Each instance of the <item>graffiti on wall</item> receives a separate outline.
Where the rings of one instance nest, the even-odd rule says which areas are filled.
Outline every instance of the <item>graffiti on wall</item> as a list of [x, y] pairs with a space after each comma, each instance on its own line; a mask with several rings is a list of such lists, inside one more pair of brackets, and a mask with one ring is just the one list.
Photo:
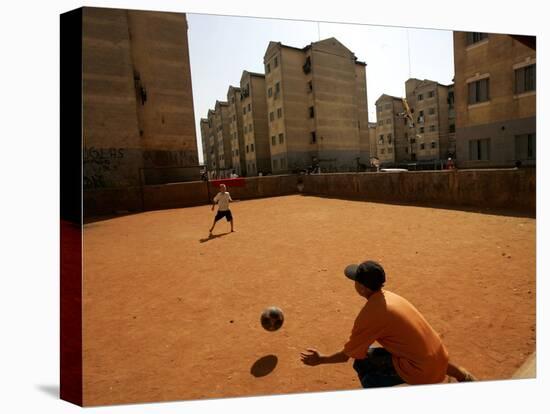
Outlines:
[[105, 188], [108, 180], [109, 173], [118, 170], [125, 156], [125, 152], [124, 148], [105, 148], [85, 147], [83, 154], [83, 181], [84, 189]]

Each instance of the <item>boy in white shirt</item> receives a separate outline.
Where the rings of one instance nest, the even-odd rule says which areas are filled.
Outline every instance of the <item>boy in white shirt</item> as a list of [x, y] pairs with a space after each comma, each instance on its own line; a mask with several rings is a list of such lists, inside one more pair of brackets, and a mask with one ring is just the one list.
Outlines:
[[209, 231], [210, 237], [217, 221], [225, 217], [227, 221], [231, 223], [231, 232], [234, 232], [234, 223], [233, 219], [232, 214], [229, 208], [229, 202], [233, 201], [230, 195], [226, 190], [225, 184], [220, 184], [220, 192], [213, 198], [212, 212], [217, 202], [218, 205], [218, 211], [214, 219], [214, 221]]

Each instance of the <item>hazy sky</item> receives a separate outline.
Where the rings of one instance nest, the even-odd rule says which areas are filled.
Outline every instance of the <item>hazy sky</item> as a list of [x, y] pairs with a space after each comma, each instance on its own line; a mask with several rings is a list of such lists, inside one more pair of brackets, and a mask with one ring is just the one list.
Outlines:
[[242, 70], [264, 73], [263, 57], [270, 41], [279, 41], [284, 44], [301, 48], [320, 39], [335, 37], [356, 55], [360, 61], [366, 62], [369, 122], [376, 122], [375, 101], [384, 93], [397, 96], [404, 96], [405, 90], [404, 82], [410, 77], [434, 80], [444, 84], [450, 84], [454, 75], [452, 31], [331, 23], [324, 23], [258, 18], [187, 14], [189, 44], [197, 140], [201, 163], [202, 155], [200, 133], [200, 119], [205, 118], [209, 109], [214, 109], [216, 100], [225, 101], [229, 85], [239, 86]]

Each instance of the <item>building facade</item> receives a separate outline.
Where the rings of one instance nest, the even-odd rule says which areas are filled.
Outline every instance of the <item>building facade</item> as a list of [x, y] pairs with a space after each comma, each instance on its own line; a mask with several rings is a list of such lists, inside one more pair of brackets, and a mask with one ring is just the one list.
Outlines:
[[241, 99], [241, 91], [239, 87], [230, 86], [227, 93], [227, 101], [229, 105], [229, 137], [231, 146], [232, 166], [235, 173], [240, 176], [246, 175], [246, 169], [245, 148], [243, 130], [243, 123]]
[[231, 145], [229, 129], [230, 122], [229, 109], [229, 104], [226, 102], [216, 101], [214, 113], [214, 144], [216, 148], [217, 154], [215, 174], [216, 178], [229, 178], [233, 168], [231, 150]]
[[187, 34], [186, 14], [84, 7], [83, 12], [83, 94], [84, 190], [134, 186], [170, 182], [199, 177], [198, 152], [196, 140]]
[[279, 42], [270, 42], [264, 56], [267, 105], [272, 168], [274, 173], [284, 173], [303, 169], [315, 165], [320, 166], [322, 171], [351, 171], [356, 169], [363, 153], [367, 164], [369, 145], [367, 96], [365, 64], [357, 61], [355, 55], [333, 37], [309, 45], [303, 48], [290, 47]]
[[203, 158], [203, 164], [208, 168], [211, 163], [210, 156], [208, 149], [208, 139], [210, 135], [210, 130], [207, 118], [201, 118], [200, 122], [201, 142]]
[[408, 134], [407, 119], [403, 116], [404, 110], [402, 98], [383, 94], [378, 99], [375, 104], [377, 116], [376, 131], [376, 147], [377, 157], [381, 164], [392, 164], [405, 161], [410, 159], [410, 148]]
[[447, 159], [450, 155], [450, 123], [449, 119], [450, 107], [450, 100], [449, 95], [450, 87], [431, 80], [422, 80], [411, 78], [406, 81], [406, 99], [413, 117], [413, 123], [408, 126], [409, 150], [406, 155], [408, 160], [431, 161], [441, 161]]
[[271, 172], [271, 157], [268, 136], [268, 121], [265, 82], [265, 76], [261, 74], [243, 71], [240, 82], [241, 98], [241, 109], [244, 141], [243, 144], [247, 176], [255, 176], [261, 173], [266, 174]]
[[472, 32], [453, 32], [454, 44], [455, 82], [456, 140], [457, 166], [464, 168], [491, 167], [505, 167], [514, 166], [518, 161], [525, 165], [534, 165], [536, 156], [536, 49], [534, 37]]

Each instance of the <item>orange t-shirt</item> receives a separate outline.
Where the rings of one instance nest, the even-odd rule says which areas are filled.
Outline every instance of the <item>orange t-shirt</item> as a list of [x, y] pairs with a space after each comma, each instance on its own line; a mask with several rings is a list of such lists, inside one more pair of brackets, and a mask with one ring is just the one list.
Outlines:
[[352, 358], [359, 359], [365, 358], [370, 345], [376, 341], [392, 354], [392, 361], [397, 372], [404, 381], [409, 384], [426, 384], [442, 382], [445, 378], [448, 361], [448, 353], [439, 336], [415, 307], [405, 299], [387, 290], [382, 290], [373, 294], [359, 313], [355, 321], [350, 338], [344, 347], [344, 353]]

